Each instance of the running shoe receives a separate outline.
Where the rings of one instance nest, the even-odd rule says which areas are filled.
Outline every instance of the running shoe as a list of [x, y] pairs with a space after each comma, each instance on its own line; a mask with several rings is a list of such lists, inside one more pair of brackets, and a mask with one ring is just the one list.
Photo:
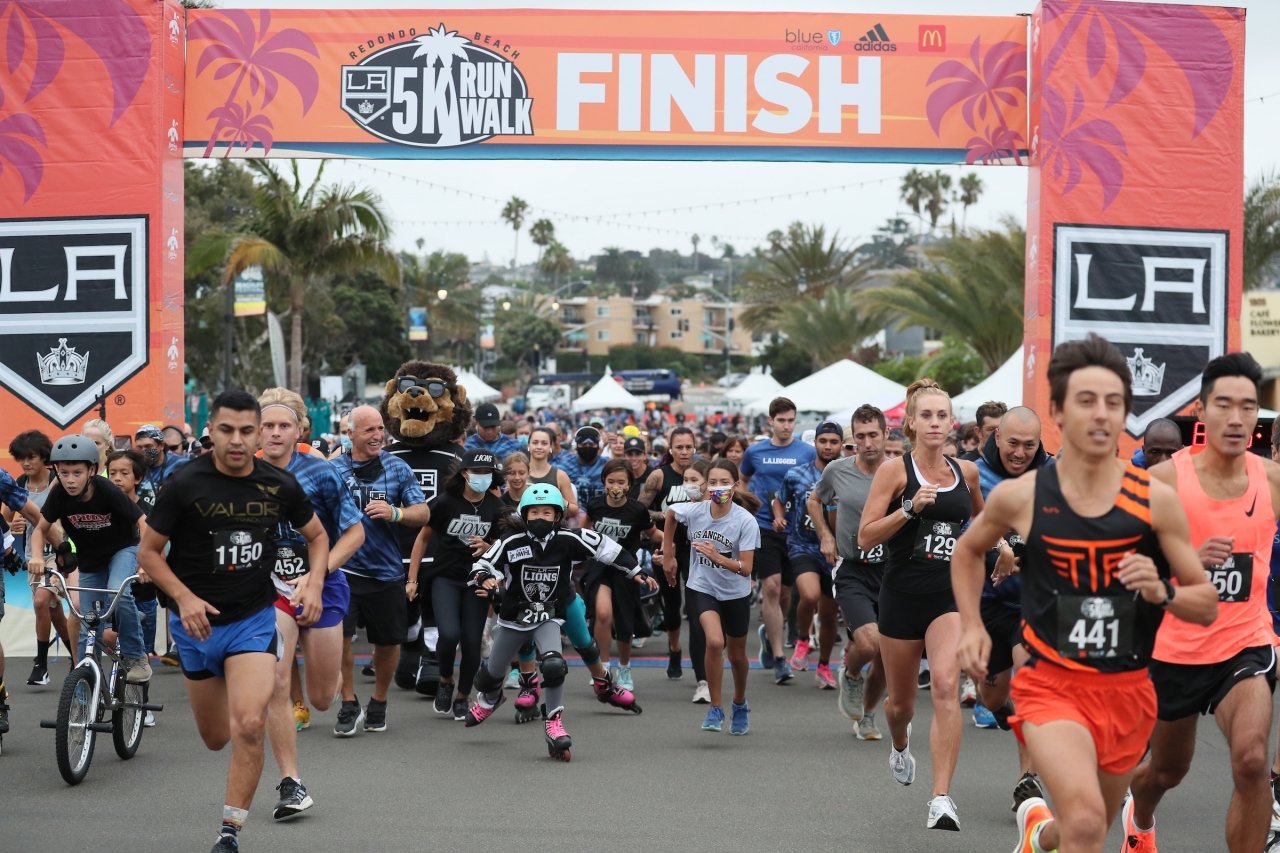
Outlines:
[[951, 798], [945, 794], [934, 797], [929, 804], [929, 811], [926, 828], [959, 832], [960, 828], [955, 805]]
[[866, 714], [863, 718], [857, 721], [855, 727], [855, 734], [858, 739], [871, 741], [880, 740], [882, 736], [875, 722], [875, 713], [871, 712]]
[[337, 715], [337, 721], [334, 728], [334, 734], [343, 737], [351, 737], [355, 735], [358, 727], [364, 720], [365, 713], [357, 699], [343, 701]]
[[3, 698], [0, 698], [0, 735], [6, 734], [10, 731], [9, 716], [9, 706], [4, 702]]
[[468, 700], [464, 697], [460, 696], [453, 701], [452, 712], [454, 721], [465, 721], [468, 709]]
[[472, 727], [480, 724], [490, 717], [505, 701], [505, 695], [500, 693], [496, 702], [490, 705], [483, 694], [478, 694], [477, 699], [468, 709], [465, 723], [466, 727]]
[[638, 636], [632, 638], [631, 644], [631, 648], [636, 649], [640, 649], [644, 647], [646, 639]]
[[631, 665], [618, 665], [616, 672], [615, 683], [620, 687], [626, 690], [634, 691], [634, 682], [632, 676]]
[[146, 656], [137, 658], [126, 658], [124, 662], [127, 669], [127, 674], [126, 678], [129, 683], [139, 684], [143, 684], [149, 681], [152, 675], [152, 669]]
[[520, 672], [518, 668], [513, 668], [508, 674], [503, 685], [504, 689], [518, 689], [520, 685]]
[[180, 654], [175, 644], [171, 643], [165, 653], [160, 656], [160, 661], [164, 666], [177, 667], [181, 665]]
[[671, 650], [669, 653], [669, 661], [667, 669], [667, 675], [669, 679], [675, 680], [682, 678], [682, 650]]
[[213, 847], [210, 853], [239, 853], [239, 847], [236, 839], [230, 836], [225, 835], [221, 835]]
[[998, 723], [994, 715], [980, 703], [976, 703], [973, 707], [973, 718], [975, 727], [982, 729], [994, 729], [998, 728]]
[[27, 682], [28, 685], [48, 685], [50, 682], [50, 677], [48, 671], [47, 663], [37, 661], [33, 663], [33, 668]]
[[452, 713], [454, 696], [454, 687], [452, 683], [440, 682], [433, 703], [433, 709], [435, 713], [442, 715], [448, 715]]
[[699, 680], [694, 692], [692, 702], [695, 704], [710, 704], [711, 701], [708, 684], [705, 680]]
[[295, 723], [296, 731], [300, 731], [309, 728], [311, 715], [309, 710], [302, 701], [297, 701], [293, 703], [293, 712]]
[[275, 820], [279, 821], [291, 818], [312, 807], [314, 803], [305, 788], [299, 780], [289, 777], [284, 777], [276, 789], [280, 794], [280, 799], [275, 805], [272, 815]]
[[931, 683], [931, 677], [929, 669], [921, 670], [918, 676], [918, 689], [930, 689]]
[[1268, 837], [1264, 849], [1264, 853], [1277, 853], [1280, 849], [1280, 830], [1272, 830], [1268, 832]]
[[748, 719], [749, 709], [746, 702], [739, 704], [735, 702], [731, 702], [731, 726], [730, 733], [733, 735], [744, 735], [748, 733], [749, 727], [749, 723]]
[[371, 663], [364, 666], [361, 671], [361, 675], [368, 677], [375, 677], [375, 671], [372, 663]]
[[144, 728], [148, 728], [155, 727], [156, 723], [156, 719], [151, 711], [146, 711], [143, 723]]
[[788, 622], [784, 622], [784, 647], [789, 649], [795, 647], [798, 639], [798, 632], [796, 628]]
[[833, 690], [837, 687], [836, 682], [830, 670], [829, 664], [819, 664], [815, 673], [815, 679], [819, 689], [826, 690]]
[[766, 632], [765, 626], [761, 625], [758, 629], [757, 633], [760, 641], [760, 651], [758, 660], [761, 668], [768, 670], [774, 668], [775, 664], [775, 657]]
[[1127, 795], [1122, 808], [1122, 825], [1125, 838], [1124, 849], [1127, 853], [1157, 853], [1156, 838], [1154, 826], [1147, 831], [1140, 831], [1133, 822], [1133, 798]]
[[1053, 819], [1053, 815], [1043, 798], [1034, 797], [1022, 802], [1017, 811], [1017, 821], [1020, 843], [1013, 853], [1035, 853], [1035, 848], [1032, 843], [1033, 838], [1041, 825]]
[[794, 676], [791, 666], [785, 658], [781, 657], [775, 659], [774, 671], [775, 685], [781, 685], [790, 681]]
[[1005, 703], [999, 708], [990, 710], [999, 728], [1003, 731], [1010, 731], [1012, 728], [1009, 718], [1014, 714], [1014, 706], [1011, 699], [1006, 699]]
[[915, 761], [910, 752], [910, 746], [911, 724], [908, 724], [907, 735], [907, 745], [900, 751], [891, 745], [891, 752], [889, 763], [896, 781], [903, 785], [910, 785], [914, 782], [915, 774]]
[[793, 670], [799, 672], [808, 670], [808, 658], [810, 647], [808, 639], [797, 640], [795, 644], [795, 650], [790, 662]]
[[865, 700], [865, 677], [850, 678], [846, 666], [841, 665], [838, 671], [837, 680], [839, 686], [838, 707], [841, 713], [848, 719], [856, 722], [862, 719], [864, 715], [863, 705]]
[[962, 707], [972, 707], [976, 705], [978, 700], [976, 686], [972, 679], [966, 675], [961, 685], [960, 692], [960, 700]]
[[365, 718], [363, 728], [365, 732], [381, 732], [387, 730], [386, 714], [387, 704], [385, 700], [381, 701], [371, 698], [365, 712]]
[[706, 731], [721, 732], [724, 720], [724, 714], [722, 706], [712, 706], [708, 711], [701, 726], [702, 730]]
[[1014, 800], [1012, 810], [1016, 813], [1023, 802], [1035, 798], [1044, 799], [1044, 792], [1036, 775], [1032, 773], [1024, 773], [1015, 786], [1013, 793]]

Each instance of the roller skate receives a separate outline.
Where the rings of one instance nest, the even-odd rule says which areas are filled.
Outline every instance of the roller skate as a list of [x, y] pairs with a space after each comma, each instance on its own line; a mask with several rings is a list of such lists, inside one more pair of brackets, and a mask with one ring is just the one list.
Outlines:
[[523, 724], [539, 718], [539, 702], [541, 693], [536, 672], [530, 673], [521, 673], [519, 677], [520, 685], [520, 691], [515, 700], [515, 720], [517, 724]]
[[605, 678], [592, 677], [592, 684], [597, 700], [602, 703], [606, 703], [614, 707], [640, 714], [642, 710], [631, 691], [621, 687], [613, 682], [610, 671], [606, 670]]
[[557, 707], [549, 713], [545, 704], [541, 706], [542, 716], [545, 722], [545, 737], [550, 757], [568, 763], [570, 759], [570, 749], [572, 742], [563, 725], [561, 717], [563, 708]]
[[505, 695], [499, 693], [498, 699], [492, 705], [488, 705], [483, 694], [478, 694], [477, 699], [466, 712], [465, 727], [473, 727], [479, 725], [491, 716], [505, 701]]

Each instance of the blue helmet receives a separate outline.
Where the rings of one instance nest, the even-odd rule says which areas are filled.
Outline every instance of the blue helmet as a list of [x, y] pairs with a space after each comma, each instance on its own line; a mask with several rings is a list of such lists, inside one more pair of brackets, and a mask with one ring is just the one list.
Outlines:
[[564, 497], [558, 488], [547, 484], [531, 484], [523, 494], [517, 508], [522, 518], [525, 516], [525, 511], [530, 507], [544, 505], [554, 506], [563, 514], [566, 509]]

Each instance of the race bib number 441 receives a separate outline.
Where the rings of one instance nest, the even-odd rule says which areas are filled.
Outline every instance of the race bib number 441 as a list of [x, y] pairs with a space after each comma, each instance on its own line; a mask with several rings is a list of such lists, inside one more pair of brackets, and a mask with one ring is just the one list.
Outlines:
[[1058, 598], [1058, 652], [1066, 659], [1088, 659], [1130, 657], [1133, 653], [1133, 633], [1137, 607], [1131, 596], [1077, 596], [1063, 595]]

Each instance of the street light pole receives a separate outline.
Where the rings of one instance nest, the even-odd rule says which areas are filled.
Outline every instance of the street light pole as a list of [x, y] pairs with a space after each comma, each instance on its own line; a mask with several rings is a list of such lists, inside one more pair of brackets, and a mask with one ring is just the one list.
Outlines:
[[[234, 291], [234, 280], [228, 268], [226, 273], [224, 331], [224, 385], [223, 390], [231, 390], [232, 386], [234, 315], [235, 296]], [[226, 206], [226, 228], [230, 233], [233, 222], [234, 208], [230, 191], [228, 191]]]

